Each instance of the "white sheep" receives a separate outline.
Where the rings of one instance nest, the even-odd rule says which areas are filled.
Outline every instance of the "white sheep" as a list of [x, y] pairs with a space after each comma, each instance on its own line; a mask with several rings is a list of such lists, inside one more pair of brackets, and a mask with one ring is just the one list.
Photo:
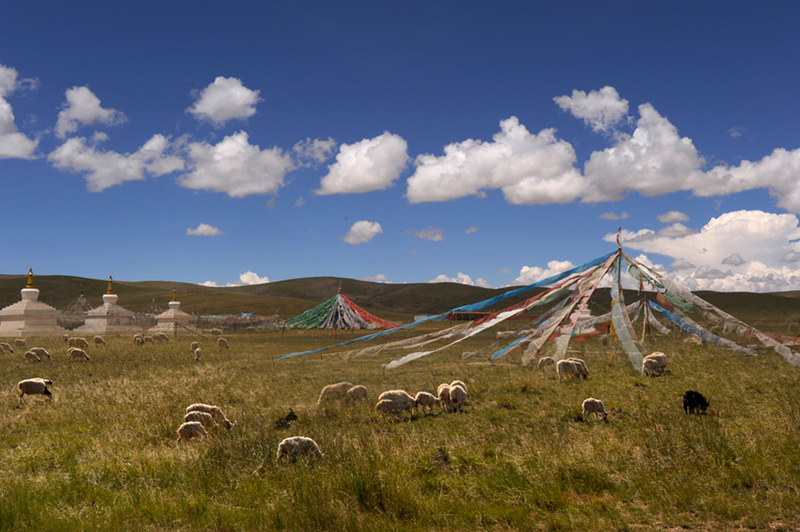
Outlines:
[[467, 393], [465, 389], [460, 386], [456, 385], [450, 385], [450, 402], [451, 408], [455, 411], [462, 412], [464, 404], [466, 403]]
[[449, 411], [450, 407], [450, 384], [444, 383], [439, 385], [437, 389], [437, 393], [440, 403], [442, 407], [445, 411]]
[[94, 340], [95, 346], [99, 346], [101, 345], [106, 346], [106, 342], [102, 336], [94, 336]]
[[0, 343], [0, 353], [3, 353], [8, 352], [13, 353], [14, 351], [10, 344], [6, 343], [2, 342], [4, 343]]
[[205, 412], [211, 415], [218, 424], [223, 425], [229, 430], [233, 427], [233, 423], [228, 420], [221, 409], [217, 406], [199, 403], [193, 404], [186, 408], [186, 413], [193, 412], [191, 411]]
[[65, 343], [67, 343], [70, 336], [66, 333], [65, 332], [62, 336], [62, 340], [63, 339]]
[[317, 444], [313, 439], [300, 436], [286, 438], [279, 443], [277, 451], [277, 459], [280, 460], [286, 459], [293, 460], [300, 456], [305, 455], [312, 459], [323, 459], [324, 457]]
[[155, 344], [155, 341], [162, 342], [162, 341], [169, 342], [169, 338], [166, 334], [162, 332], [158, 332], [158, 333], [153, 334], [153, 340]]
[[574, 363], [578, 364], [581, 375], [585, 380], [588, 376], [588, 369], [585, 363], [582, 359], [576, 358], [568, 358], [567, 360], [571, 361]]
[[414, 399], [416, 405], [415, 410], [420, 406], [422, 407], [422, 411], [424, 415], [427, 414], [426, 409], [433, 413], [434, 406], [443, 406], [440, 400], [432, 394], [427, 392], [422, 391], [417, 393]]
[[607, 420], [607, 412], [601, 400], [593, 398], [588, 398], [582, 402], [582, 415], [584, 420], [588, 421], [592, 413], [597, 417], [602, 416], [603, 420]]
[[347, 403], [351, 404], [361, 400], [368, 400], [368, 392], [366, 387], [362, 385], [356, 385], [347, 390], [345, 400]]
[[46, 349], [45, 349], [41, 347], [33, 347], [29, 349], [36, 354], [41, 358], [46, 356], [49, 360], [51, 357], [49, 353]]
[[450, 383], [451, 388], [455, 386], [461, 387], [464, 391], [466, 393], [468, 392], [467, 387], [465, 383], [459, 380], [455, 380]]
[[649, 376], [656, 376], [662, 374], [662, 369], [660, 365], [657, 360], [645, 358], [643, 361], [642, 370], [642, 375], [646, 377]]
[[218, 347], [222, 349], [229, 349], [229, 345], [228, 340], [222, 337], [219, 337], [217, 341]]
[[34, 352], [30, 350], [28, 350], [24, 355], [25, 360], [31, 362], [40, 362], [41, 360], [39, 356]]
[[144, 341], [144, 337], [138, 334], [133, 336], [133, 339], [134, 345], [141, 346], [143, 346], [145, 342]]
[[188, 422], [193, 421], [200, 422], [204, 427], [213, 428], [219, 425], [211, 414], [207, 412], [197, 411], [191, 411], [186, 413], [184, 417], [184, 422]]
[[74, 347], [69, 349], [68, 354], [70, 360], [85, 360], [89, 362], [90, 358], [84, 350]]
[[190, 353], [194, 353], [195, 351], [199, 346], [198, 342], [192, 342], [190, 348]]
[[556, 369], [556, 363], [553, 358], [548, 356], [549, 357], [544, 357], [539, 360], [537, 366], [539, 370], [543, 371], [549, 368]]
[[89, 348], [89, 343], [85, 338], [79, 337], [70, 337], [68, 340], [68, 345], [73, 347], [84, 348]]
[[666, 370], [666, 366], [667, 362], [666, 355], [662, 352], [656, 351], [644, 357], [643, 362], [647, 360], [655, 360], [660, 368], [659, 373], [660, 375]]
[[24, 339], [19, 338], [14, 340], [14, 346], [20, 348], [27, 348], [27, 341]]
[[196, 421], [190, 421], [184, 423], [178, 428], [177, 433], [179, 437], [177, 441], [181, 442], [182, 440], [187, 441], [196, 437], [207, 437], [207, 432], [201, 423]]
[[20, 391], [20, 396], [19, 401], [23, 402], [24, 395], [43, 395], [52, 400], [52, 394], [46, 385], [52, 385], [52, 381], [39, 378], [33, 378], [20, 381], [17, 386]]
[[559, 382], [561, 382], [563, 378], [570, 376], [574, 376], [579, 379], [580, 379], [583, 374], [583, 371], [580, 365], [574, 361], [565, 359], [557, 362], [556, 367], [559, 378]]
[[409, 409], [416, 409], [416, 403], [413, 397], [410, 396], [406, 391], [402, 390], [392, 390], [381, 393], [379, 396], [377, 401], [388, 399], [400, 403], [409, 405]]
[[210, 334], [213, 335], [217, 336], [222, 335], [222, 330], [215, 328], [213, 329], [211, 329]]
[[201, 361], [203, 353], [202, 349], [198, 348], [197, 347], [194, 351], [194, 360], [197, 361]]
[[402, 412], [408, 410], [411, 414], [412, 406], [406, 402], [401, 402], [390, 399], [383, 399], [378, 401], [375, 407], [375, 411], [380, 413], [384, 417], [388, 415], [402, 417]]
[[319, 408], [326, 402], [336, 400], [341, 400], [345, 399], [347, 395], [347, 391], [353, 387], [353, 384], [346, 382], [340, 382], [334, 384], [326, 385], [322, 390], [318, 399], [317, 408]]
[[143, 340], [144, 344], [154, 344], [155, 342], [154, 337], [149, 335], [145, 335], [144, 337], [143, 335]]

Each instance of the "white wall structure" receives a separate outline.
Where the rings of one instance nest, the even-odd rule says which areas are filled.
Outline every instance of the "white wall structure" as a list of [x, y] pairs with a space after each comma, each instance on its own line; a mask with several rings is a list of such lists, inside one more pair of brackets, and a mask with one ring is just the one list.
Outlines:
[[0, 337], [52, 336], [61, 335], [67, 331], [56, 324], [60, 313], [57, 309], [38, 301], [40, 292], [33, 284], [32, 268], [29, 272], [26, 287], [21, 290], [21, 301], [15, 303], [0, 310]]
[[74, 331], [78, 333], [115, 334], [125, 334], [139, 332], [139, 329], [132, 324], [134, 314], [120, 306], [116, 304], [119, 296], [113, 292], [113, 280], [110, 276], [107, 292], [102, 296], [103, 304], [96, 308], [91, 310], [86, 313], [85, 324]]

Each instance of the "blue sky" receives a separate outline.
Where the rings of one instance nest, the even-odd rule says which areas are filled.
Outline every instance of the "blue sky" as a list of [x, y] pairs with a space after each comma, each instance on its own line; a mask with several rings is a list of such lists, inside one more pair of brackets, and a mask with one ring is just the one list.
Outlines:
[[132, 281], [163, 280], [226, 285], [316, 276], [335, 276], [396, 283], [446, 280], [495, 287], [531, 282], [611, 251], [619, 227], [625, 251], [692, 289], [775, 291], [800, 289], [800, 36], [800, 6], [795, 2], [563, 2], [545, 3], [407, 2], [301, 2], [248, 2], [24, 3], [4, 7], [0, 31], [0, 274], [59, 274]]

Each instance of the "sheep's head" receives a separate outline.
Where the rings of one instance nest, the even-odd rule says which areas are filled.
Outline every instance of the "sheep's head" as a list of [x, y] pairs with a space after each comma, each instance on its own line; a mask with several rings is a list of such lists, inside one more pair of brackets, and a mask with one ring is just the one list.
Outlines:
[[226, 419], [226, 420], [223, 421], [224, 426], [229, 430], [231, 430], [233, 426], [233, 423]]

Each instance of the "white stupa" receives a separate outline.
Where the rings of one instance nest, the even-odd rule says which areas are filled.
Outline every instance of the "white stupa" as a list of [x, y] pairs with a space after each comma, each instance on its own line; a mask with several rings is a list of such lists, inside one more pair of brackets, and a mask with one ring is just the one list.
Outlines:
[[51, 336], [63, 334], [67, 331], [57, 325], [57, 320], [60, 314], [58, 310], [48, 305], [38, 301], [40, 292], [33, 284], [32, 268], [29, 272], [27, 284], [21, 291], [22, 300], [0, 310], [0, 337]]
[[87, 312], [84, 325], [76, 329], [76, 333], [115, 334], [121, 334], [134, 333], [140, 331], [132, 323], [134, 314], [127, 310], [117, 304], [118, 299], [118, 295], [114, 293], [113, 286], [113, 280], [110, 276], [106, 293], [102, 297], [104, 303], [100, 306]]
[[174, 289], [172, 299], [169, 303], [169, 309], [156, 317], [157, 325], [149, 330], [150, 334], [161, 332], [177, 335], [181, 332], [187, 332], [192, 316], [180, 309], [180, 303], [177, 298], [177, 293]]

